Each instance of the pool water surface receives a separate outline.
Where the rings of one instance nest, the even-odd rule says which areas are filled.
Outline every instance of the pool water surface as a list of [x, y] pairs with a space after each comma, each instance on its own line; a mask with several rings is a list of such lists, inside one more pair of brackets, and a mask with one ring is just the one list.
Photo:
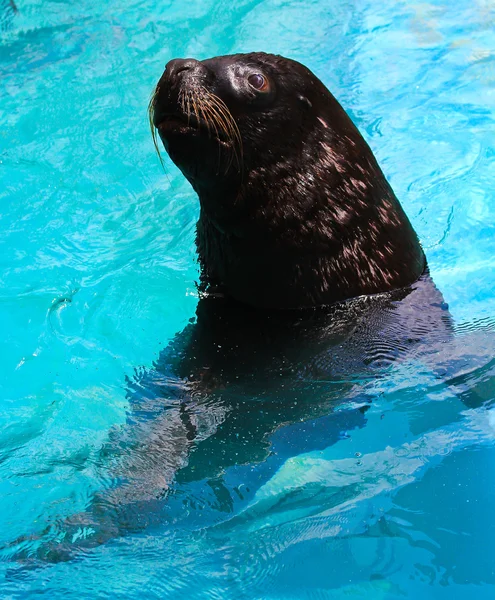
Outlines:
[[[11, 2], [0, 2], [0, 530], [0, 597], [5, 598], [131, 598], [314, 599], [369, 598], [482, 599], [495, 597], [495, 409], [495, 134], [495, 0], [407, 2], [268, 0], [119, 1], [70, 3], [60, 0], [19, 0], [16, 13]], [[218, 452], [241, 457], [213, 476], [181, 476], [176, 462], [163, 468], [165, 494], [149, 489], [154, 501], [134, 505], [124, 532], [115, 528], [114, 513], [103, 508], [97, 528], [82, 526], [76, 517], [113, 486], [120, 455], [101, 451], [124, 430], [123, 456], [139, 446], [139, 430], [129, 426], [141, 376], [151, 370], [161, 351], [193, 319], [197, 302], [194, 238], [199, 203], [188, 183], [164, 154], [165, 174], [154, 151], [146, 113], [151, 92], [167, 61], [175, 57], [202, 57], [259, 50], [282, 54], [303, 62], [329, 87], [363, 133], [418, 233], [435, 283], [441, 290], [455, 322], [455, 339], [444, 350], [455, 374], [442, 378], [425, 363], [412, 360], [394, 364], [383, 378], [358, 383], [374, 401], [363, 412], [360, 395], [349, 395], [328, 415], [281, 422], [266, 434], [264, 455], [243, 460], [242, 443], [229, 438]], [[137, 459], [134, 477], [141, 482]]]

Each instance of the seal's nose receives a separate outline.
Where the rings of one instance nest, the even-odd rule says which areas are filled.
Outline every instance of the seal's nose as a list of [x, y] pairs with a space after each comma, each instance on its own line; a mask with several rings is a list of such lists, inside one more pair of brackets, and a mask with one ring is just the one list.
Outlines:
[[181, 114], [184, 110], [184, 104], [180, 102], [179, 97], [181, 91], [193, 91], [198, 87], [205, 87], [210, 85], [214, 80], [214, 74], [204, 63], [192, 58], [174, 59], [168, 62], [154, 92], [150, 109], [152, 116], [153, 122], [156, 127], [161, 123], [166, 115], [175, 114]]
[[201, 73], [204, 69], [203, 65], [198, 60], [190, 58], [185, 59], [175, 59], [168, 62], [165, 69], [165, 73], [171, 83], [175, 83], [187, 73], [188, 75], [196, 73], [196, 72]]

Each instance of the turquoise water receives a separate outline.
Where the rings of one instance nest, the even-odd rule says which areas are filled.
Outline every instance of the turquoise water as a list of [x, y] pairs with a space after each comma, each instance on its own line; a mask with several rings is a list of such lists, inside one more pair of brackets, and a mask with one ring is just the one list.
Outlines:
[[[41, 0], [20, 2], [17, 14], [0, 1], [0, 382], [0, 595], [4, 598], [183, 598], [468, 598], [494, 598], [495, 589], [493, 500], [495, 496], [495, 380], [493, 322], [495, 315], [495, 151], [495, 2], [488, 0], [424, 3], [358, 1], [334, 3], [281, 0], [218, 2], [206, 1], [71, 3]], [[66, 518], [84, 512], [97, 492], [112, 486], [111, 460], [102, 463], [99, 452], [111, 434], [125, 424], [130, 410], [129, 382], [137, 371], [150, 368], [168, 342], [193, 317], [197, 301], [194, 226], [198, 211], [196, 196], [167, 158], [165, 175], [153, 150], [146, 113], [149, 96], [167, 61], [174, 57], [207, 57], [251, 49], [281, 53], [304, 62], [323, 80], [350, 113], [374, 151], [420, 236], [435, 280], [448, 303], [456, 324], [457, 338], [446, 351], [461, 366], [462, 376], [447, 385], [421, 364], [397, 364], [385, 378], [368, 385], [375, 400], [360, 420], [348, 404], [328, 417], [285, 424], [267, 437], [272, 454], [263, 460], [227, 468], [220, 478], [181, 483], [135, 528], [93, 547], [78, 547], [78, 540], [93, 533], [81, 530], [67, 535], [76, 552], [66, 561], [40, 564], [27, 559], [64, 530]], [[474, 406], [462, 400], [473, 391], [484, 401]]]

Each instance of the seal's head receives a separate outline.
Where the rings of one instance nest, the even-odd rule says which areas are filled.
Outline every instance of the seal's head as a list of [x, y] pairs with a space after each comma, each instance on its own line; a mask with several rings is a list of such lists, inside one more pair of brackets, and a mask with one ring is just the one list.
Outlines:
[[419, 277], [425, 268], [425, 259], [415, 233], [367, 144], [338, 102], [321, 82], [304, 65], [282, 57], [261, 52], [212, 58], [207, 60], [177, 59], [168, 63], [150, 102], [150, 118], [169, 154], [199, 195], [201, 207], [197, 239], [203, 281], [206, 285], [221, 284], [226, 293], [239, 300], [256, 306], [272, 308], [295, 308], [324, 305], [359, 295], [383, 292], [409, 285]]

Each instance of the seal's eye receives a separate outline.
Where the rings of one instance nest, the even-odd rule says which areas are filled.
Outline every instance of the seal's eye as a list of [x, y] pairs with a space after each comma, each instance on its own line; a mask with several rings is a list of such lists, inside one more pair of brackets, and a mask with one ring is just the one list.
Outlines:
[[251, 86], [257, 90], [262, 92], [267, 91], [269, 87], [267, 79], [262, 74], [256, 73], [257, 74], [252, 74], [248, 77], [248, 81]]

